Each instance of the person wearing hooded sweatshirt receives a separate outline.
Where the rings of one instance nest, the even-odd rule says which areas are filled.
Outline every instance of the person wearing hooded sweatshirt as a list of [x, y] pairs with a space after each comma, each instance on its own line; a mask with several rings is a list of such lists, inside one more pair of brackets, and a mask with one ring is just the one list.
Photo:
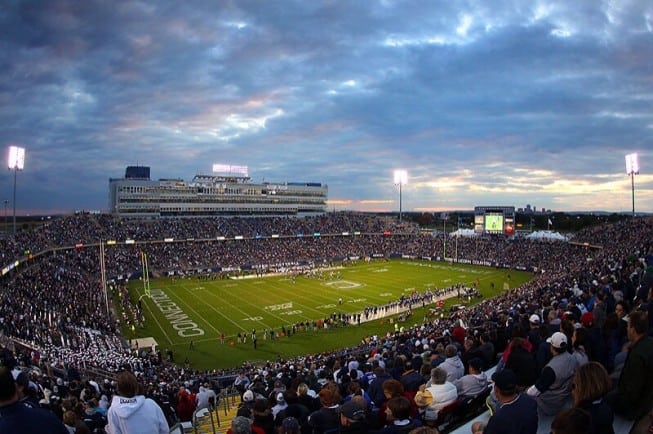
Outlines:
[[453, 383], [456, 387], [458, 392], [458, 396], [465, 397], [475, 397], [487, 390], [488, 386], [487, 375], [482, 371], [483, 363], [483, 359], [476, 357], [470, 360], [468, 364], [469, 374], [465, 375], [459, 379], [454, 381]]
[[164, 413], [155, 401], [140, 394], [137, 380], [133, 373], [125, 371], [118, 374], [117, 379], [117, 393], [113, 398], [107, 413], [108, 423], [106, 428], [107, 434], [169, 434], [169, 428]]
[[465, 371], [464, 365], [459, 356], [458, 351], [456, 345], [450, 344], [445, 347], [445, 353], [446, 359], [438, 366], [447, 372], [447, 381], [452, 382], [459, 379], [464, 375]]

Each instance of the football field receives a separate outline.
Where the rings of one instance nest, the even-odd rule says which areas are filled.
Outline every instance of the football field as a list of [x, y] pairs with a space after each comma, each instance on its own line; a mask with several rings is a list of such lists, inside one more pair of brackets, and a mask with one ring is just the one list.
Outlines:
[[[461, 283], [471, 288], [478, 282], [483, 297], [491, 297], [508, 288], [519, 286], [532, 278], [530, 273], [486, 267], [403, 259], [359, 262], [327, 269], [313, 277], [278, 274], [259, 277], [214, 280], [196, 277], [183, 277], [152, 279], [150, 283], [150, 297], [143, 297], [142, 305], [146, 320], [145, 325], [134, 333], [125, 329], [125, 337], [154, 337], [161, 351], [172, 350], [175, 363], [183, 363], [187, 357], [193, 369], [236, 367], [246, 361], [258, 362], [296, 355], [317, 353], [358, 344], [364, 336], [386, 333], [394, 328], [387, 319], [337, 327], [313, 329], [314, 322], [327, 319], [335, 313], [358, 313], [370, 306], [380, 306], [416, 292], [421, 293], [428, 289], [449, 287]], [[130, 282], [131, 298], [135, 301], [145, 292], [143, 282]], [[419, 308], [407, 322], [408, 326], [422, 321], [426, 312]], [[454, 293], [445, 306], [469, 302], [457, 298]], [[257, 337], [256, 349], [251, 339], [254, 329]], [[239, 332], [247, 341], [239, 342], [237, 336]], [[274, 331], [275, 340], [270, 340], [270, 330]]]

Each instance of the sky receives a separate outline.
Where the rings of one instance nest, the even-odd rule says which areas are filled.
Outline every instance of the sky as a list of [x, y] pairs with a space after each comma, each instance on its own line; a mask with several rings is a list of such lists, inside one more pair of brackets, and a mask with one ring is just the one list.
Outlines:
[[403, 212], [470, 210], [475, 206], [526, 206], [561, 211], [632, 211], [631, 177], [626, 174], [625, 154], [638, 153], [641, 170], [634, 178], [636, 212], [653, 211], [653, 0], [494, 0], [204, 1], [4, 0], [0, 12], [0, 148], [16, 145], [26, 148], [25, 170], [0, 170], [0, 198], [12, 214], [14, 179], [18, 215], [107, 209], [109, 178], [122, 178], [127, 165], [151, 166], [151, 178], [179, 178], [189, 181], [197, 174], [211, 174], [213, 163], [247, 166], [253, 182], [322, 182], [329, 186], [329, 210], [398, 211], [400, 194], [392, 176], [395, 169], [407, 170], [407, 183], [400, 188]]

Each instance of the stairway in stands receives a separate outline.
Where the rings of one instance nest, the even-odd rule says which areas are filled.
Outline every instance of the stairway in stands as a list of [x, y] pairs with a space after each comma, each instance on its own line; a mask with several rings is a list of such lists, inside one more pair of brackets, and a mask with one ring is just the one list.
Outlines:
[[[230, 428], [232, 419], [236, 417], [240, 395], [236, 393], [226, 396], [221, 396], [217, 407], [212, 414], [212, 418], [208, 415], [202, 418], [197, 425], [197, 433], [208, 434], [218, 433], [223, 434]], [[194, 429], [190, 429], [189, 433], [195, 433]]]

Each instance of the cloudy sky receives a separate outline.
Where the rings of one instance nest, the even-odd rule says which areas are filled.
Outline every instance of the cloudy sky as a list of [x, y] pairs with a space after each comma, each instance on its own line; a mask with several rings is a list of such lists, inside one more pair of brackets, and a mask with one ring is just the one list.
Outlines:
[[[393, 181], [394, 168], [408, 171], [408, 184], [402, 188], [403, 211], [471, 209], [476, 205], [536, 206], [561, 211], [584, 210], [630, 211], [631, 179], [626, 175], [624, 155], [637, 151], [642, 171], [635, 178], [636, 210], [653, 213], [653, 2], [646, 0], [500, 0], [202, 1], [6, 0], [0, 10], [0, 145], [17, 144], [26, 148], [25, 170], [17, 174], [17, 213], [59, 213], [78, 209], [107, 210], [109, 178], [123, 177], [126, 165], [150, 165], [152, 177], [191, 179], [196, 173], [210, 174], [213, 162], [248, 166], [253, 181], [309, 181], [329, 184], [329, 209], [399, 210], [399, 192]], [[12, 201], [14, 171], [0, 171], [1, 199]]]

